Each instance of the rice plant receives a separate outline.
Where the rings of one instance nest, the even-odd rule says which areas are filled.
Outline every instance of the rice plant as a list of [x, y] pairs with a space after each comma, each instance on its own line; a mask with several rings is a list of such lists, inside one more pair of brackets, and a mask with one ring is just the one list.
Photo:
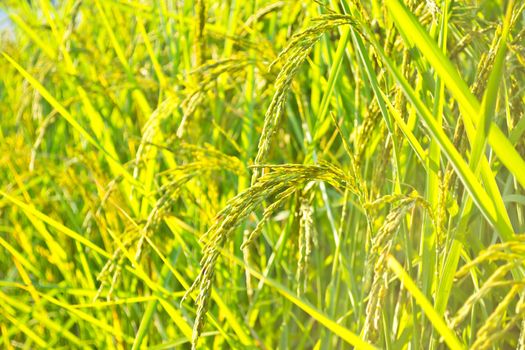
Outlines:
[[0, 348], [10, 349], [434, 349], [525, 349], [525, 88], [525, 3], [521, 0], [384, 0], [235, 1], [105, 0], [5, 0], [0, 3], [0, 285]]

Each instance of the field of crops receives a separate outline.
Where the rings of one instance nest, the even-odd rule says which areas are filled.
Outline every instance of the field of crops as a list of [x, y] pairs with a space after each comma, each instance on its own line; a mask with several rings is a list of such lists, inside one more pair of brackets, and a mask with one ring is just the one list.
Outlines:
[[0, 349], [8, 349], [433, 349], [525, 349], [525, 0], [57, 0], [1, 0], [0, 33]]

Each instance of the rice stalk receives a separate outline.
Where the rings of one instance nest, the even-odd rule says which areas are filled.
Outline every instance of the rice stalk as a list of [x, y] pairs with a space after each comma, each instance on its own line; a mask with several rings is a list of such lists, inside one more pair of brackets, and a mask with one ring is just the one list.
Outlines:
[[[461, 322], [467, 319], [476, 303], [486, 297], [497, 288], [506, 287], [510, 287], [510, 289], [486, 320], [485, 324], [478, 330], [472, 349], [489, 349], [506, 334], [522, 320], [525, 310], [523, 303], [523, 291], [525, 291], [525, 281], [508, 278], [509, 272], [521, 266], [525, 266], [525, 247], [523, 235], [516, 235], [516, 240], [495, 244], [483, 251], [474, 259], [457, 271], [456, 275], [456, 279], [463, 278], [472, 269], [485, 263], [495, 261], [503, 261], [504, 263], [496, 269], [476, 292], [469, 296], [455, 315], [449, 322], [452, 328], [457, 328]], [[518, 294], [522, 294], [515, 308], [515, 314], [512, 314], [510, 305]]]
[[356, 164], [360, 169], [362, 162], [363, 157], [368, 147], [369, 141], [373, 135], [373, 133], [379, 122], [381, 115], [379, 110], [379, 106], [374, 98], [374, 101], [370, 104], [370, 108], [367, 108], [363, 121], [358, 130], [359, 130], [356, 137], [356, 151], [355, 160]]
[[[210, 146], [206, 147], [199, 147], [179, 142], [177, 151], [164, 147], [167, 151], [175, 152], [180, 156], [190, 160], [189, 162], [157, 174], [164, 182], [158, 189], [159, 196], [142, 226], [126, 233], [122, 242], [124, 248], [128, 249], [135, 244], [135, 260], [139, 261], [143, 251], [143, 245], [146, 238], [157, 230], [160, 223], [170, 212], [174, 204], [178, 199], [185, 185], [192, 180], [213, 171], [220, 171], [225, 170], [240, 175], [244, 175], [244, 167], [238, 158], [226, 155]], [[121, 265], [126, 260], [122, 250], [119, 246], [114, 252], [111, 259], [107, 261], [97, 278], [101, 283], [95, 298], [99, 296], [105, 287], [109, 285], [108, 299], [110, 298], [121, 271]], [[112, 191], [108, 190], [99, 208], [102, 208], [103, 204]], [[147, 146], [160, 147], [154, 144]]]
[[[218, 348], [246, 349], [261, 348], [329, 349], [346, 347], [370, 348], [362, 334], [379, 348], [443, 349], [439, 336], [447, 335], [479, 348], [525, 348], [524, 241], [525, 222], [524, 195], [516, 168], [507, 166], [525, 155], [524, 89], [525, 61], [523, 1], [514, 1], [501, 84], [486, 91], [487, 81], [494, 68], [506, 1], [460, 2], [451, 0], [315, 1], [305, 3], [271, 0], [245, 2], [115, 0], [88, 7], [86, 0], [40, 1], [5, 0], [0, 5], [0, 111], [0, 297], [7, 311], [0, 315], [0, 348], [62, 347], [87, 341], [92, 348], [184, 348], [189, 340]], [[495, 99], [492, 120], [501, 130], [499, 142], [490, 142], [486, 153], [488, 168], [468, 173], [471, 154], [462, 115], [466, 107], [478, 105], [471, 94]], [[395, 270], [404, 283], [395, 283], [381, 265], [387, 253], [406, 262]], [[196, 308], [177, 304], [196, 274]], [[441, 113], [432, 142], [421, 118], [432, 121], [424, 107]], [[244, 264], [237, 253], [224, 265], [221, 257], [242, 242]], [[332, 162], [304, 166], [312, 159], [312, 137], [321, 158]], [[394, 2], [413, 14], [396, 21]], [[438, 78], [455, 71], [459, 84]], [[433, 163], [422, 163], [431, 141]], [[205, 231], [203, 256], [195, 236]], [[515, 238], [498, 244], [499, 230]], [[417, 193], [432, 193], [430, 204], [422, 201]], [[468, 210], [469, 195], [482, 200]], [[190, 266], [202, 256], [200, 272]], [[430, 51], [442, 52], [440, 65]], [[423, 37], [432, 45], [412, 44]], [[285, 165], [268, 165], [273, 157]], [[94, 297], [117, 301], [90, 302]], [[437, 260], [431, 267], [426, 253]], [[490, 192], [498, 195], [491, 207]], [[221, 284], [221, 294], [211, 290]]]
[[[371, 247], [367, 262], [367, 270], [365, 276], [365, 290], [368, 290], [368, 301], [366, 305], [365, 324], [364, 322], [363, 335], [364, 339], [372, 341], [377, 339], [379, 327], [381, 304], [384, 298], [388, 284], [388, 270], [386, 266], [386, 259], [390, 253], [395, 239], [395, 235], [406, 213], [410, 210], [417, 204], [430, 211], [429, 205], [420, 197], [415, 192], [407, 196], [400, 195], [395, 197], [388, 195], [382, 200], [375, 201], [372, 205], [376, 207], [390, 201], [396, 201], [395, 207], [389, 212], [380, 228], [372, 238]], [[369, 288], [370, 280], [373, 279]]]
[[258, 22], [264, 17], [271, 13], [276, 11], [280, 9], [287, 4], [283, 1], [277, 1], [268, 4], [264, 7], [260, 8], [246, 20], [244, 24], [240, 29], [240, 35], [244, 34], [247, 30], [247, 28], [251, 28], [253, 24]]
[[194, 42], [195, 50], [195, 58], [196, 66], [201, 66], [205, 62], [206, 52], [205, 32], [206, 16], [206, 4], [205, 0], [196, 0], [195, 8], [196, 10], [195, 33], [195, 44]]
[[511, 318], [510, 322], [503, 323], [504, 325], [502, 328], [502, 321], [508, 310], [510, 304], [516, 295], [525, 289], [525, 284], [515, 284], [488, 318], [483, 326], [479, 330], [476, 335], [476, 340], [472, 345], [471, 349], [476, 350], [484, 350], [492, 348], [495, 342], [507, 334], [510, 328], [516, 324], [522, 316], [525, 311], [525, 308], [522, 303], [517, 308], [517, 315]]
[[386, 170], [390, 168], [389, 164], [392, 160], [391, 156], [393, 155], [393, 141], [389, 133], [385, 124], [381, 124], [381, 132], [382, 137], [385, 141], [382, 145], [380, 157], [377, 161], [378, 163], [377, 170], [373, 172], [373, 177], [371, 182], [369, 198], [376, 198], [379, 194], [386, 180], [387, 175]]
[[307, 198], [307, 193], [302, 195], [299, 211], [299, 255], [297, 267], [297, 274], [296, 278], [298, 283], [297, 288], [297, 294], [302, 295], [306, 289], [306, 285], [307, 281], [309, 260], [312, 252], [312, 247], [314, 240], [313, 213], [313, 209], [311, 203], [311, 199]]
[[182, 112], [183, 110], [181, 121], [176, 133], [177, 137], [182, 138], [184, 134], [189, 117], [196, 112], [197, 108], [203, 104], [206, 98], [207, 92], [214, 88], [217, 81], [221, 75], [228, 74], [233, 77], [238, 76], [245, 70], [247, 65], [252, 64], [251, 60], [243, 55], [239, 55], [224, 59], [206, 63], [191, 72], [198, 78], [194, 84], [188, 88], [189, 92], [181, 103]]
[[451, 327], [455, 328], [469, 315], [470, 311], [474, 305], [486, 295], [492, 291], [499, 282], [504, 281], [505, 277], [517, 264], [513, 263], [508, 263], [501, 266], [488, 278], [480, 289], [475, 293], [471, 295], [458, 311], [455, 316], [450, 319], [450, 323]]
[[[319, 165], [259, 165], [255, 167], [267, 167], [271, 171], [257, 179], [253, 185], [230, 200], [227, 204], [217, 215], [214, 222], [203, 237], [205, 241], [201, 263], [201, 270], [186, 294], [183, 300], [195, 290], [199, 290], [196, 300], [197, 310], [193, 331], [192, 345], [195, 349], [204, 325], [205, 315], [208, 310], [211, 291], [217, 260], [220, 254], [220, 248], [224, 247], [231, 238], [234, 231], [246, 217], [266, 200], [272, 200], [272, 203], [265, 212], [270, 213], [287, 198], [300, 188], [310, 182], [315, 181], [323, 181], [339, 189], [347, 189], [352, 193], [357, 193], [354, 180], [348, 177], [339, 169], [328, 163], [321, 161]], [[259, 234], [260, 230], [257, 227], [246, 242], [245, 246]]]
[[44, 140], [46, 132], [48, 128], [56, 119], [57, 116], [54, 112], [45, 118], [39, 126], [38, 131], [38, 135], [32, 147], [31, 152], [31, 157], [29, 165], [29, 170], [34, 172], [35, 166], [35, 162], [37, 155], [38, 150], [40, 146]]
[[484, 250], [473, 260], [461, 267], [456, 273], [455, 278], [458, 279], [463, 278], [469, 271], [473, 267], [481, 264], [486, 261], [503, 260], [513, 261], [516, 260], [518, 264], [521, 260], [525, 260], [525, 235], [515, 235], [514, 240], [496, 244], [490, 246]]
[[[275, 87], [275, 92], [271, 102], [265, 114], [263, 128], [259, 139], [257, 155], [254, 160], [254, 164], [257, 165], [264, 161], [269, 151], [271, 142], [277, 126], [283, 113], [288, 93], [291, 87], [294, 78], [302, 64], [309, 55], [313, 47], [320, 39], [323, 34], [332, 30], [342, 25], [354, 25], [355, 21], [349, 16], [345, 15], [327, 14], [313, 20], [316, 24], [293, 36], [288, 43], [275, 60], [270, 66], [270, 69], [279, 62], [284, 62], [282, 67], [274, 83]], [[260, 175], [261, 168], [254, 168], [252, 179], [252, 185]]]
[[140, 144], [136, 152], [133, 176], [138, 180], [140, 167], [143, 158], [148, 158], [150, 153], [149, 149], [151, 149], [151, 144], [156, 143], [160, 140], [160, 135], [162, 132], [161, 126], [165, 121], [169, 117], [178, 109], [179, 99], [173, 94], [169, 93], [167, 97], [159, 105], [147, 120], [144, 125]]
[[444, 256], [443, 252], [445, 251], [446, 247], [447, 229], [446, 227], [448, 223], [449, 215], [447, 209], [448, 199], [450, 192], [451, 194], [450, 188], [453, 175], [453, 170], [445, 171], [445, 175], [440, 171], [438, 175], [439, 181], [438, 199], [436, 213], [436, 239], [435, 243], [436, 255], [436, 264], [435, 268], [436, 280], [441, 280], [439, 275], [442, 268], [442, 260], [438, 257]]

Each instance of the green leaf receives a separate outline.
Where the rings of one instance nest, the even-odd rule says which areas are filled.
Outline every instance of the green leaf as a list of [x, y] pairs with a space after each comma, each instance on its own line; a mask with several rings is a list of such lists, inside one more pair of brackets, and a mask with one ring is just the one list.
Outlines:
[[399, 263], [393, 256], [389, 255], [387, 261], [388, 266], [396, 275], [403, 284], [403, 285], [410, 293], [414, 298], [439, 334], [443, 337], [443, 338], [451, 350], [457, 350], [466, 349], [465, 345], [460, 342], [452, 330], [447, 325], [441, 316], [434, 309], [430, 302], [418, 288], [414, 282]]
[[[460, 76], [448, 58], [444, 55], [436, 44], [416, 19], [399, 0], [388, 0], [386, 4], [400, 32], [404, 33], [405, 37], [410, 38], [444, 81], [448, 89], [457, 101], [463, 113], [465, 126], [470, 142], [474, 142], [475, 132], [474, 127], [481, 126], [483, 117], [482, 110], [480, 103], [470, 91], [466, 83]], [[491, 121], [488, 136], [488, 142], [501, 161], [515, 177], [524, 189], [525, 187], [525, 162], [495, 123]]]

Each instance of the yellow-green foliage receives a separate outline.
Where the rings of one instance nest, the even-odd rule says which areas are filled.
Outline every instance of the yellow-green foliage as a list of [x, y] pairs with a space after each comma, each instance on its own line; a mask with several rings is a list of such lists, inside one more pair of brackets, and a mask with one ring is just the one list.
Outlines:
[[0, 8], [0, 349], [53, 349], [223, 349], [525, 349], [525, 36], [525, 4], [520, 0], [437, 0], [247, 1], [95, 0], [2, 0]]

